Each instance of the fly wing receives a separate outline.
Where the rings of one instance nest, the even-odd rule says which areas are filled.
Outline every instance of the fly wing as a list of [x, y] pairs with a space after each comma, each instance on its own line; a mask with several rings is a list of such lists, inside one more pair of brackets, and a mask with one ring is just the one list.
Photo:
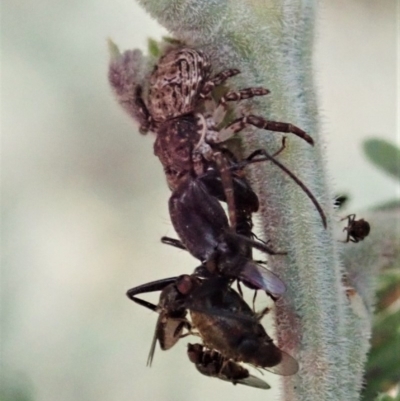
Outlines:
[[257, 377], [252, 375], [250, 375], [247, 378], [238, 380], [237, 383], [253, 387], [263, 389], [270, 389], [271, 387], [269, 384]]
[[183, 320], [181, 319], [168, 318], [165, 323], [162, 324], [162, 337], [159, 337], [160, 345], [162, 350], [167, 350], [171, 348], [176, 344], [180, 337], [185, 326]]
[[147, 366], [150, 367], [152, 363], [155, 351], [157, 340], [158, 338], [159, 326], [161, 323], [161, 314], [160, 314], [157, 320], [156, 328], [154, 332], [153, 338], [147, 361]]
[[278, 364], [272, 367], [264, 367], [266, 370], [276, 374], [284, 376], [288, 376], [296, 374], [298, 372], [299, 368], [298, 362], [291, 356], [285, 352], [280, 350], [282, 359], [281, 360]]
[[277, 276], [269, 270], [249, 260], [241, 271], [239, 276], [241, 280], [250, 284], [256, 289], [263, 290], [277, 298], [281, 296], [286, 291], [286, 287], [283, 281]]
[[185, 326], [184, 320], [178, 319], [170, 318], [161, 312], [157, 320], [156, 327], [153, 338], [147, 362], [147, 366], [151, 366], [153, 359], [155, 351], [157, 340], [158, 340], [160, 344], [160, 348], [163, 350], [167, 350], [171, 348], [176, 344], [180, 337]]

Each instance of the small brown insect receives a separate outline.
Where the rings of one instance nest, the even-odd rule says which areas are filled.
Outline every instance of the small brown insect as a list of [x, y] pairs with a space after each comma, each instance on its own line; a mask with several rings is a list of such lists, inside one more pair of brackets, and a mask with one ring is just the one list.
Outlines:
[[356, 216], [355, 214], [351, 214], [340, 220], [342, 221], [348, 219], [348, 225], [342, 230], [347, 232], [347, 238], [344, 242], [346, 243], [350, 241], [356, 243], [360, 241], [364, 240], [364, 238], [368, 236], [370, 232], [370, 224], [363, 219], [355, 220]]

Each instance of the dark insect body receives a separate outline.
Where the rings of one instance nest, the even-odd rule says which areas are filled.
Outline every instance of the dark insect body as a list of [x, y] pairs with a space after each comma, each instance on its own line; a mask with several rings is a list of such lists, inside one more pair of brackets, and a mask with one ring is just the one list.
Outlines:
[[[242, 169], [248, 164], [261, 161], [271, 160], [286, 172], [298, 183], [302, 185], [295, 176], [270, 155], [261, 150], [256, 151], [245, 160], [239, 163], [233, 160], [233, 156], [225, 159], [231, 163], [227, 166], [233, 173], [228, 176], [232, 179], [231, 193], [235, 206], [235, 212], [236, 230], [229, 224], [225, 213], [218, 201], [227, 201], [227, 196], [223, 184], [223, 174], [219, 175], [218, 167], [210, 162], [205, 163], [205, 159], [201, 158], [197, 169], [191, 161], [192, 149], [187, 147], [187, 141], [178, 141], [183, 147], [172, 147], [172, 153], [169, 141], [165, 147], [159, 148], [165, 151], [160, 159], [164, 163], [164, 155], [167, 166], [165, 170], [168, 182], [173, 191], [169, 201], [169, 210], [172, 223], [181, 240], [183, 245], [190, 253], [208, 266], [215, 266], [213, 270], [219, 273], [238, 278], [248, 282], [252, 288], [265, 290], [273, 296], [278, 296], [282, 294], [283, 285], [276, 289], [256, 283], [252, 283], [244, 269], [261, 270], [251, 263], [251, 248], [256, 248], [271, 254], [281, 254], [285, 252], [275, 252], [264, 244], [253, 240], [251, 213], [258, 210], [259, 205], [257, 196], [251, 188], [248, 182], [242, 176]], [[181, 133], [190, 138], [189, 123], [189, 117], [175, 119], [175, 125], [182, 128]], [[154, 147], [158, 150], [159, 138], [167, 138], [175, 140], [175, 136], [158, 136]], [[187, 163], [192, 168], [184, 168]], [[229, 154], [224, 149], [224, 155]]]
[[[204, 344], [189, 345], [188, 356], [202, 374], [231, 382], [262, 388], [269, 388], [268, 384], [252, 375], [239, 362], [248, 363], [281, 375], [294, 375], [298, 369], [297, 361], [276, 346], [259, 322], [266, 311], [256, 314], [230, 285], [235, 280], [239, 280], [251, 288], [265, 290], [274, 300], [284, 293], [285, 285], [277, 276], [254, 261], [252, 255], [254, 248], [270, 254], [287, 254], [272, 249], [253, 234], [252, 214], [259, 210], [259, 199], [244, 176], [244, 168], [251, 163], [270, 161], [281, 169], [300, 186], [316, 207], [326, 228], [326, 217], [317, 200], [298, 178], [274, 157], [284, 149], [284, 145], [274, 156], [263, 150], [257, 150], [244, 160], [240, 161], [222, 144], [249, 126], [274, 132], [293, 133], [313, 146], [313, 139], [301, 129], [291, 124], [267, 120], [255, 115], [236, 116], [228, 123], [227, 103], [269, 94], [266, 88], [249, 88], [227, 92], [216, 102], [212, 96], [213, 89], [223, 84], [227, 79], [241, 73], [235, 69], [226, 70], [212, 76], [210, 60], [202, 51], [182, 47], [167, 50], [159, 60], [148, 80], [147, 92], [134, 80], [123, 90], [124, 79], [134, 76], [127, 56], [126, 67], [110, 66], [109, 80], [120, 102], [139, 123], [142, 134], [149, 131], [155, 132], [154, 154], [161, 160], [171, 194], [169, 201], [170, 219], [181, 241], [164, 237], [164, 242], [187, 250], [202, 263], [192, 274], [155, 281], [130, 289], [127, 294], [131, 300], [159, 314], [148, 359], [149, 366], [152, 362], [157, 342], [164, 351], [173, 347], [180, 338], [190, 334], [199, 334]], [[141, 293], [161, 291], [157, 306], [138, 297]], [[228, 211], [227, 215], [219, 202], [226, 202]]]
[[250, 374], [248, 370], [238, 363], [225, 358], [217, 351], [213, 350], [209, 350], [200, 344], [190, 344], [189, 342], [187, 353], [190, 361], [195, 364], [197, 370], [202, 374], [209, 377], [213, 377], [236, 384], [241, 384], [262, 389], [269, 389], [270, 387], [266, 382]]
[[348, 226], [343, 229], [343, 231], [347, 231], [347, 237], [345, 241], [346, 243], [350, 241], [356, 243], [360, 241], [364, 240], [364, 238], [368, 236], [370, 232], [370, 224], [363, 219], [355, 220], [356, 216], [355, 214], [351, 214], [340, 220], [342, 221], [346, 219], [348, 220]]
[[[193, 293], [193, 299], [190, 305], [190, 313], [193, 325], [199, 332], [204, 344], [207, 348], [217, 350], [226, 358], [254, 365], [280, 375], [291, 375], [297, 373], [298, 367], [296, 360], [275, 346], [263, 327], [259, 322], [264, 313], [258, 315], [252, 310], [238, 293], [228, 286], [226, 281], [220, 278], [208, 280]], [[216, 311], [211, 314], [207, 311]]]
[[224, 210], [216, 198], [210, 195], [203, 183], [199, 180], [190, 180], [183, 183], [172, 195], [169, 202], [169, 208], [171, 220], [178, 235], [182, 241], [182, 245], [194, 256], [204, 264], [211, 273], [218, 274], [233, 279], [239, 279], [252, 285], [252, 288], [261, 289], [277, 298], [285, 292], [285, 285], [276, 275], [256, 263], [248, 257], [248, 248], [255, 248], [270, 254], [284, 254], [284, 252], [276, 252], [264, 244], [242, 235], [235, 233], [231, 230]]
[[[150, 79], [149, 102], [152, 106], [151, 111], [156, 112], [161, 125], [157, 126], [157, 137], [153, 149], [164, 167], [169, 187], [174, 190], [185, 180], [190, 177], [203, 175], [208, 169], [218, 167], [224, 192], [223, 198], [227, 203], [232, 228], [236, 228], [237, 216], [241, 206], [236, 207], [234, 181], [229, 166], [225, 150], [220, 144], [249, 125], [270, 130], [294, 133], [313, 145], [312, 139], [303, 131], [287, 123], [269, 122], [260, 117], [251, 115], [239, 118], [224, 128], [216, 128], [222, 124], [225, 116], [227, 101], [236, 101], [266, 94], [270, 92], [262, 88], [250, 88], [237, 92], [229, 92], [221, 98], [213, 114], [207, 114], [207, 110], [199, 112], [203, 105], [202, 99], [209, 97], [212, 88], [222, 83], [220, 76], [226, 79], [240, 72], [236, 70], [228, 70], [210, 79], [209, 63], [201, 52], [197, 52], [196, 58], [192, 49], [181, 49], [171, 51], [161, 58]], [[325, 224], [325, 217], [318, 203], [309, 191], [300, 183], [302, 187], [317, 207]], [[186, 73], [191, 62], [190, 71], [196, 79], [188, 80]], [[171, 106], [162, 112], [156, 108], [168, 103]], [[287, 173], [299, 184], [299, 180], [294, 175], [284, 168]], [[183, 93], [189, 94], [185, 104]], [[272, 157], [267, 158], [279, 165]], [[186, 51], [190, 57], [185, 58]], [[151, 103], [156, 96], [155, 104]], [[149, 119], [153, 113], [149, 111]], [[175, 104], [170, 98], [176, 99]], [[177, 109], [181, 110], [180, 116]]]
[[[151, 365], [154, 354], [157, 341], [158, 341], [162, 350], [167, 350], [174, 346], [179, 339], [183, 336], [183, 331], [185, 328], [190, 330], [191, 324], [186, 318], [187, 310], [183, 303], [186, 296], [185, 291], [185, 284], [182, 280], [180, 289], [178, 289], [178, 277], [173, 277], [168, 279], [164, 279], [141, 285], [131, 289], [127, 292], [127, 296], [135, 302], [155, 312], [159, 313], [149, 355], [147, 365]], [[156, 291], [161, 291], [158, 306], [136, 297], [138, 294]]]
[[[264, 368], [274, 373], [282, 375], [291, 375], [297, 373], [298, 367], [296, 360], [275, 346], [263, 327], [259, 322], [263, 314], [257, 316], [238, 293], [231, 288], [227, 279], [219, 277], [202, 279], [195, 275], [184, 275], [176, 278], [174, 283], [172, 278], [149, 283], [129, 290], [127, 294], [129, 298], [135, 302], [152, 310], [158, 310], [157, 306], [137, 298], [137, 294], [161, 290], [160, 301], [165, 292], [173, 294], [164, 305], [164, 320], [172, 319], [172, 314], [185, 308], [190, 311], [193, 326], [198, 332], [206, 347], [220, 352], [225, 359], [247, 363]], [[158, 340], [157, 333], [170, 336], [171, 334], [159, 329], [160, 317], [156, 329], [156, 335], [153, 344]], [[177, 341], [181, 335], [176, 329], [173, 334]], [[155, 346], [152, 345], [149, 361], [153, 358]], [[171, 287], [175, 287], [171, 293]]]

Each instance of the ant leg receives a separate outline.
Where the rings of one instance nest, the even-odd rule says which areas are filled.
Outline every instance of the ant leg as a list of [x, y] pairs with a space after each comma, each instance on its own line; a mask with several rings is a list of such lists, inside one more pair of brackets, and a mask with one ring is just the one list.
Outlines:
[[[230, 166], [230, 170], [233, 171], [238, 171], [242, 170], [247, 166], [251, 164], [256, 163], [268, 161], [271, 161], [267, 157], [263, 157], [258, 159], [254, 159], [258, 156], [264, 156], [264, 150], [260, 149], [256, 149], [258, 150], [253, 151], [250, 155], [240, 162], [235, 163], [234, 165]], [[273, 155], [270, 157], [275, 157], [275, 155], [281, 153], [285, 147], [286, 139], [287, 138], [283, 138], [282, 142], [283, 144], [279, 150]]]
[[126, 294], [132, 301], [153, 311], [157, 311], [157, 306], [149, 302], [136, 297], [136, 295], [151, 292], [160, 291], [164, 289], [167, 285], [177, 282], [178, 276], [169, 278], [158, 280], [137, 286], [128, 290]]
[[[257, 235], [252, 232], [252, 236], [257, 240], [265, 245], [267, 245], [272, 241], [270, 240], [265, 241], [261, 239], [257, 236]], [[257, 261], [256, 263], [266, 264], [266, 262], [264, 261]]]
[[256, 289], [254, 292], [252, 303], [253, 307], [253, 311], [255, 312], [255, 303], [257, 296], [258, 291]]
[[239, 293], [242, 298], [243, 298], [243, 293], [239, 280], [236, 280], [238, 293]]
[[[199, 336], [200, 338], [200, 336], [199, 332], [193, 331], [190, 323], [187, 319], [183, 327], [187, 329], [188, 331], [188, 332], [179, 336], [180, 339], [186, 337], [190, 335]], [[185, 326], [186, 324], [186, 328]]]
[[[192, 334], [193, 335], [198, 335], [198, 334], [192, 331], [192, 326], [190, 322], [186, 319], [185, 318], [181, 319], [173, 319], [176, 321], [181, 321], [179, 325], [176, 328], [174, 332], [174, 337], [180, 336], [178, 337], [181, 338], [182, 338]], [[188, 333], [184, 334], [179, 334], [184, 328], [188, 330]]]
[[129, 294], [129, 290], [127, 294], [127, 295], [130, 299], [136, 303], [149, 309], [156, 313], [157, 310], [157, 305], [155, 305], [147, 301], [141, 299]]
[[207, 97], [211, 92], [214, 88], [220, 85], [226, 81], [228, 79], [236, 75], [240, 74], [240, 71], [237, 69], [228, 69], [219, 73], [209, 80], [205, 82], [201, 91], [199, 95], [199, 97], [203, 99]]
[[225, 236], [229, 237], [230, 236], [238, 239], [242, 242], [247, 244], [253, 248], [260, 250], [262, 252], [273, 255], [285, 255], [288, 253], [286, 252], [275, 251], [267, 246], [267, 245], [251, 239], [246, 236], [236, 233], [231, 233], [225, 232]]
[[[274, 163], [286, 173], [294, 181], [300, 186], [312, 202], [316, 208], [320, 215], [325, 229], [327, 226], [326, 217], [323, 211], [321, 206], [309, 189], [303, 184], [301, 180], [294, 175], [289, 169], [272, 156], [267, 153], [264, 149], [260, 149], [255, 151], [244, 161], [236, 165], [235, 168], [242, 168], [249, 164], [268, 160]], [[253, 159], [257, 156], [264, 156], [263, 158], [257, 159]]]
[[263, 96], [268, 94], [271, 92], [267, 89], [262, 87], [250, 87], [252, 88], [247, 88], [236, 91], [230, 91], [223, 96], [221, 98], [218, 103], [217, 107], [213, 114], [213, 120], [217, 126], [222, 122], [225, 117], [227, 110], [227, 104], [225, 104], [229, 101], [238, 101], [252, 98], [258, 96]]
[[[241, 165], [242, 168], [249, 164], [260, 161], [269, 161], [266, 159], [261, 159], [253, 160], [258, 156], [263, 156], [264, 154], [262, 149], [259, 149], [254, 151], [248, 156], [243, 160], [244, 165]], [[286, 148], [286, 137], [282, 137], [282, 144], [281, 146], [271, 157], [275, 158], [278, 155]]]
[[282, 140], [282, 144], [280, 149], [271, 156], [274, 157], [275, 157], [279, 155], [286, 147], [286, 137], [283, 137]]
[[260, 129], [263, 129], [275, 132], [291, 133], [303, 139], [310, 144], [313, 145], [314, 143], [313, 139], [304, 131], [294, 125], [287, 123], [272, 121], [263, 118], [263, 117], [252, 115], [248, 115], [237, 119], [220, 131], [216, 142], [223, 142], [229, 139], [235, 134], [239, 132], [248, 126], [253, 126]]
[[256, 317], [259, 322], [265, 315], [269, 313], [271, 309], [269, 307], [265, 307], [264, 309], [257, 313], [256, 312]]
[[185, 246], [182, 243], [182, 242], [176, 239], [170, 237], [164, 236], [162, 237], [161, 238], [161, 242], [164, 244], [172, 246], [178, 248], [178, 249], [187, 250]]

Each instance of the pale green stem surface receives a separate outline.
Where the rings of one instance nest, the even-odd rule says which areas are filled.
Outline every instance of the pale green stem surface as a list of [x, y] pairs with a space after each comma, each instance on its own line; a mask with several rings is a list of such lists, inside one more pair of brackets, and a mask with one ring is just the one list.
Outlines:
[[[308, 0], [139, 0], [145, 9], [178, 39], [193, 47], [199, 48], [210, 54], [216, 72], [228, 68], [240, 68], [241, 75], [229, 81], [229, 85], [235, 87], [263, 86], [271, 90], [271, 94], [265, 99], [252, 103], [251, 112], [278, 121], [291, 122], [308, 132], [315, 140], [315, 148], [289, 133], [287, 148], [279, 158], [302, 180], [318, 199], [328, 217], [328, 229], [324, 229], [316, 210], [304, 193], [281, 171], [272, 165], [259, 163], [251, 169], [250, 175], [261, 202], [261, 229], [276, 249], [285, 249], [289, 255], [270, 258], [269, 264], [287, 284], [288, 291], [276, 307], [277, 334], [279, 345], [300, 362], [299, 374], [283, 378], [282, 399], [289, 401], [358, 401], [370, 332], [370, 315], [354, 312], [345, 294], [341, 280], [343, 270], [339, 257], [338, 243], [332, 232], [338, 218], [333, 215], [332, 200], [323, 149], [325, 145], [321, 136], [313, 77], [312, 58], [316, 1]], [[282, 135], [259, 131], [242, 135], [245, 154], [255, 149], [264, 148], [273, 153], [279, 146]], [[243, 103], [241, 111], [245, 112], [247, 106]]]

